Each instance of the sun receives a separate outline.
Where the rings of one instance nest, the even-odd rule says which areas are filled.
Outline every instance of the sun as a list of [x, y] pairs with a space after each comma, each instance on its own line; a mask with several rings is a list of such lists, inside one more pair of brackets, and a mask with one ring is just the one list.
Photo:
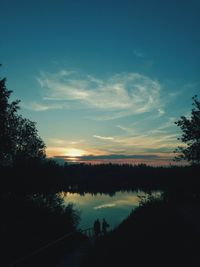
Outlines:
[[81, 149], [71, 147], [65, 148], [67, 147], [48, 147], [47, 150], [47, 155], [48, 157], [52, 157], [57, 156], [70, 158], [74, 159], [78, 158], [82, 156], [88, 155], [88, 151]]
[[69, 149], [68, 148], [65, 154], [65, 156], [72, 157], [73, 158], [77, 157], [81, 157], [81, 156], [85, 155], [85, 151], [80, 149], [72, 148]]

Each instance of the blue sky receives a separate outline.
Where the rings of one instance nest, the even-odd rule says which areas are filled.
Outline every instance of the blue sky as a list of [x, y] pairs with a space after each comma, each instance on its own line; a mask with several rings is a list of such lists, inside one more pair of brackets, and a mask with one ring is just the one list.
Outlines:
[[192, 96], [199, 93], [200, 77], [200, 16], [200, 1], [171, 1], [141, 1], [113, 1], [82, 1], [55, 1], [51, 0], [45, 1], [0, 0], [1, 6], [0, 30], [2, 39], [0, 43], [1, 77], [6, 76], [8, 87], [14, 91], [13, 98], [21, 99], [21, 113], [28, 118], [37, 122], [39, 133], [47, 145], [47, 152], [49, 156], [71, 157], [95, 155], [96, 159], [112, 155], [114, 160], [119, 157], [129, 159], [128, 155], [137, 155], [150, 162], [154, 156], [154, 160], [162, 162], [172, 157], [172, 152], [178, 144], [177, 138], [181, 133], [174, 123], [181, 115], [189, 115]]

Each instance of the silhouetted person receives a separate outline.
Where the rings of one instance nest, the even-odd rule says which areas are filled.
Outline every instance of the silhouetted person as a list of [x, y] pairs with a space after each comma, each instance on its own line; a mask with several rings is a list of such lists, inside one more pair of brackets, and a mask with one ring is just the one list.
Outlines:
[[99, 236], [100, 232], [100, 222], [98, 218], [94, 223], [94, 233], [96, 237]]
[[107, 229], [109, 226], [109, 225], [103, 217], [102, 226], [102, 231], [104, 235], [107, 233]]

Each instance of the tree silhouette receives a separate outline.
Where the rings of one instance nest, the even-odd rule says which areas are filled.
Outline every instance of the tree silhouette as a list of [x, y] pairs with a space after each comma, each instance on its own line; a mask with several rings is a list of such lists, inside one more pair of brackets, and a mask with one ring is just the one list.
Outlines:
[[9, 102], [9, 98], [12, 92], [6, 88], [6, 78], [2, 78], [4, 79], [0, 79], [0, 128], [1, 126], [0, 135], [0, 166], [11, 165], [17, 161], [23, 160], [36, 159], [45, 157], [45, 144], [39, 136], [36, 128], [35, 123], [23, 117], [17, 113], [19, 109], [20, 100]]
[[186, 118], [185, 116], [181, 116], [180, 120], [174, 123], [182, 129], [182, 136], [178, 139], [180, 140], [184, 143], [186, 144], [186, 146], [180, 147], [179, 147], [174, 151], [180, 154], [174, 159], [179, 160], [183, 159], [186, 160], [191, 164], [194, 165], [200, 165], [200, 102], [197, 98], [197, 96], [195, 96], [191, 99], [193, 99], [193, 107], [192, 109], [190, 118]]

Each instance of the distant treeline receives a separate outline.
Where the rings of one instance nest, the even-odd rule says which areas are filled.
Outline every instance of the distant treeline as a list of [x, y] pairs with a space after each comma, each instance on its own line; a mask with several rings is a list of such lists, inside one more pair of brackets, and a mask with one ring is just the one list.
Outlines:
[[90, 192], [94, 193], [101, 192], [112, 194], [116, 191], [123, 190], [143, 190], [147, 191], [156, 190], [167, 190], [182, 191], [187, 190], [198, 194], [199, 187], [200, 183], [199, 178], [199, 173], [200, 167], [196, 166], [187, 166], [177, 167], [173, 166], [169, 167], [151, 167], [143, 164], [141, 165], [129, 165], [107, 164], [97, 165], [75, 164], [66, 164], [63, 166], [58, 165], [55, 161], [44, 160], [43, 163], [35, 161], [30, 162], [25, 165], [9, 167], [3, 167], [0, 169], [1, 175], [1, 191], [9, 191], [46, 192], [54, 192], [67, 191], [83, 193], [86, 192]]

